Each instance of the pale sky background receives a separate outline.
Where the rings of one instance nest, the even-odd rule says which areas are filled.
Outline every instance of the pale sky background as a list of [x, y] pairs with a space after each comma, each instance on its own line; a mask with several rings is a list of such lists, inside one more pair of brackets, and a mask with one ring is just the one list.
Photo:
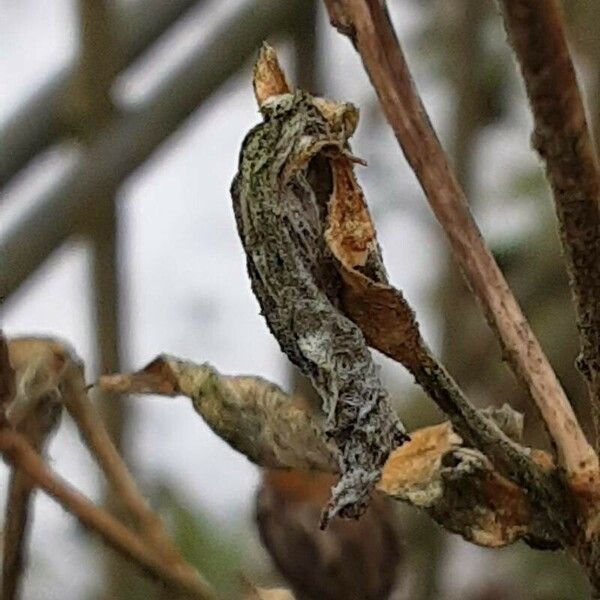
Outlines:
[[[121, 188], [118, 201], [121, 291], [124, 329], [121, 336], [125, 368], [138, 368], [163, 351], [200, 362], [208, 361], [222, 372], [256, 374], [287, 386], [289, 374], [286, 362], [266, 328], [250, 290], [243, 254], [235, 229], [228, 189], [237, 165], [238, 149], [247, 130], [258, 121], [248, 67], [213, 96]], [[427, 297], [441, 261], [439, 232], [389, 130], [380, 121], [371, 89], [351, 45], [330, 29], [321, 13], [319, 27], [321, 94], [355, 102], [364, 113], [352, 148], [371, 165], [358, 173], [376, 217], [379, 237], [392, 281], [402, 289], [416, 310], [430, 343], [436, 345], [438, 327]], [[250, 521], [258, 470], [211, 433], [185, 400], [145, 398], [131, 400], [134, 407], [129, 432], [130, 457], [141, 485], [157, 478], [169, 481], [186, 500], [226, 527]], [[0, 0], [0, 128], [32, 93], [73, 60], [78, 46], [75, 0]], [[85, 246], [75, 240], [57, 252], [2, 309], [2, 324], [8, 334], [46, 334], [68, 340], [88, 365], [88, 380], [96, 376], [88, 259]], [[32, 545], [34, 550], [25, 593], [26, 600], [78, 599], [96, 586], [93, 547], [79, 531], [74, 520], [48, 499], [38, 495]], [[243, 4], [243, 0], [211, 1], [119, 80], [114, 93], [118, 102], [130, 105], [143, 98], [170, 68], [204, 39], [208, 30]], [[513, 131], [486, 131], [479, 154], [482, 192], [497, 197], [514, 165], [529, 164], [527, 115], [516, 111]], [[11, 186], [0, 204], [0, 236], [68, 168], [74, 149], [64, 148], [52, 151]], [[389, 2], [426, 106], [442, 134], [447, 130], [452, 101], [447, 90], [415, 59], [414, 35], [422, 17], [414, 2]], [[49, 450], [52, 467], [85, 493], [99, 500], [101, 478], [66, 417]], [[483, 231], [498, 238], [523, 227], [524, 212], [506, 208], [481, 214]], [[399, 366], [384, 361], [383, 377], [391, 383], [409, 382]], [[5, 492], [7, 472], [3, 466], [0, 487]], [[455, 559], [466, 556], [464, 548]], [[38, 584], [46, 581], [44, 593]]]

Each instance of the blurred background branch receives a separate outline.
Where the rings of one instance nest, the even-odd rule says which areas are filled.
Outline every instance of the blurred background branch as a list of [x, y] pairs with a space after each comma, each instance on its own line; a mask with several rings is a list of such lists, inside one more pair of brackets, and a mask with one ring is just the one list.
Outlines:
[[[202, 1], [149, 2], [145, 0], [120, 6], [113, 0], [78, 0], [80, 52], [74, 66], [65, 68], [0, 129], [0, 185], [6, 187], [24, 173], [31, 162], [49, 147], [66, 139], [77, 142], [78, 156], [72, 170], [35, 201], [32, 209], [3, 236], [0, 242], [0, 298], [7, 299], [58, 248], [74, 235], [86, 237], [92, 250], [92, 281], [96, 338], [100, 372], [115, 372], [120, 370], [121, 298], [118, 267], [120, 261], [116, 204], [120, 186], [187, 117], [237, 72], [268, 35], [291, 37], [294, 43], [302, 83], [314, 87], [315, 43], [315, 7], [313, 2], [270, 2], [252, 3], [217, 30], [203, 47], [176, 66], [154, 95], [133, 111], [123, 110], [114, 103], [115, 78], [151, 49], [170, 27], [189, 16]], [[117, 450], [126, 457], [127, 448], [122, 439], [128, 425], [127, 402], [102, 402], [102, 415]], [[127, 567], [117, 556], [107, 553], [106, 598], [122, 597], [128, 586]], [[10, 483], [12, 515], [24, 514], [17, 528], [13, 517], [6, 521], [8, 540], [18, 558], [21, 544], [13, 544], [13, 539], [23, 540], [30, 490], [22, 500], [15, 502], [15, 482]], [[121, 503], [109, 486], [106, 506], [121, 518], [125, 517]], [[15, 527], [23, 533], [12, 536]], [[3, 557], [12, 560], [9, 551]]]
[[[0, 429], [0, 451], [12, 467], [5, 524], [6, 549], [3, 558], [2, 584], [3, 598], [13, 600], [20, 597], [20, 586], [27, 558], [28, 531], [32, 493], [38, 487], [54, 498], [86, 527], [97, 534], [112, 549], [159, 581], [173, 593], [205, 600], [216, 597], [193, 567], [182, 558], [165, 531], [159, 517], [150, 510], [111, 441], [100, 418], [88, 400], [82, 365], [66, 346], [54, 340], [25, 338], [12, 340], [7, 347], [11, 369], [3, 363], [2, 378], [14, 377], [13, 388], [20, 391], [11, 398], [6, 421]], [[123, 523], [95, 505], [49, 469], [41, 456], [46, 439], [59, 425], [63, 404], [74, 418], [84, 439], [110, 482], [115, 503], [127, 509], [138, 526], [139, 534], [132, 531]], [[113, 587], [112, 591], [120, 595], [123, 589]]]
[[[230, 370], [253, 371], [284, 382], [278, 357], [249, 324], [253, 309], [240, 272], [227, 270], [228, 263], [241, 264], [241, 258], [206, 234], [205, 220], [226, 243], [232, 242], [213, 208], [227, 203], [226, 190], [243, 128], [254, 118], [250, 106], [244, 122], [232, 112], [252, 95], [244, 78], [236, 79], [265, 37], [277, 40], [297, 65], [294, 80], [307, 89], [360, 103], [363, 117], [354, 149], [371, 163], [359, 176], [368, 184], [387, 265], [425, 319], [425, 329], [465, 393], [482, 404], [502, 404], [508, 398], [524, 414], [528, 443], [549, 447], [540, 419], [501, 363], [496, 343], [460, 278], [435, 241], [437, 233], [408, 174], [399, 167], [397, 152], [354, 54], [334, 34], [313, 2], [289, 2], [285, 11], [261, 0], [232, 3], [231, 13], [213, 30], [210, 18], [220, 3], [195, 0], [115, 0], [109, 3], [117, 88], [144, 62], [159, 70], [161, 58], [156, 49], [185, 38], [184, 26], [205, 20], [200, 39], [184, 41], [191, 48], [185, 60], [176, 60], [141, 102], [124, 104], [112, 88], [112, 114], [91, 139], [85, 141], [69, 100], [81, 59], [67, 60], [48, 80], [49, 70], [30, 98], [18, 95], [13, 114], [0, 114], [0, 211], [19, 198], [14, 192], [45, 167], [45, 155], [60, 144], [75, 148], [75, 159], [64, 177], [51, 176], [22, 213], [0, 232], [0, 291], [8, 330], [39, 330], [39, 323], [60, 332], [72, 326], [92, 371], [96, 354], [99, 370], [116, 358], [141, 364], [161, 349], [195, 357], [206, 357]], [[546, 187], [526, 149], [528, 123], [500, 20], [491, 2], [388, 2], [433, 120], [453, 158], [458, 176], [499, 262], [585, 426], [590, 424], [583, 385], [571, 366], [578, 351], [565, 274], [559, 269], [560, 251]], [[148, 441], [149, 413], [164, 426], [165, 416], [150, 399], [133, 412], [123, 448], [133, 471], [143, 479], [149, 502], [160, 511], [184, 556], [222, 590], [241, 568], [249, 569], [264, 585], [286, 585], [261, 555], [258, 542], [246, 549], [251, 523], [240, 525], [240, 489], [255, 489], [252, 477], [228, 484], [227, 507], [220, 496], [223, 477], [213, 476], [210, 490], [204, 486], [194, 457], [188, 454], [185, 487], [173, 472], [161, 473], [170, 448], [177, 448], [176, 464], [191, 445], [212, 464], [222, 460], [207, 430], [186, 429], [187, 416], [176, 418], [177, 407], [165, 408], [173, 425]], [[464, 545], [412, 508], [395, 506], [406, 546], [404, 580], [410, 600], [556, 600], [589, 598], [585, 581], [567, 556], [537, 552], [521, 544], [493, 554]], [[70, 37], [66, 19], [49, 19], [39, 0], [6, 6], [3, 37], [9, 47], [0, 60], [8, 75], [42, 63], [42, 55], [55, 53], [52, 34]], [[107, 592], [101, 575], [84, 578], [77, 569], [65, 573], [54, 566], [95, 556], [76, 531], [59, 524], [65, 551], [50, 558], [40, 549], [23, 585], [28, 598], [39, 599], [40, 583], [62, 586], [67, 598], [98, 597]], [[575, 0], [564, 4], [576, 67], [586, 89], [595, 132], [599, 132], [600, 47], [594, 26], [599, 16], [597, 3]], [[385, 363], [384, 372], [404, 417], [417, 429], [441, 418], [432, 405]], [[81, 240], [96, 252], [94, 274], [87, 281], [67, 270], [74, 283], [66, 287], [53, 266], [69, 264], [69, 254], [55, 252], [71, 240]], [[154, 591], [146, 582], [123, 575], [123, 600], [149, 597]], [[45, 504], [37, 501], [35, 533], [58, 540]], [[90, 341], [77, 296], [96, 303], [96, 340]], [[12, 31], [33, 30], [44, 19], [42, 36], [10, 47]], [[70, 440], [57, 439], [50, 451], [60, 465], [73, 456]], [[189, 229], [169, 230], [169, 214], [177, 217], [180, 198], [189, 197], [184, 220]], [[160, 222], [151, 234], [158, 252], [138, 232], [142, 213]], [[66, 289], [32, 304], [42, 288], [40, 274]], [[161, 264], [152, 264], [153, 288], [145, 277], [141, 291], [136, 280], [159, 255]], [[150, 316], [153, 322], [138, 319], [140, 291]], [[210, 281], [218, 264], [220, 296]], [[213, 136], [209, 143], [188, 142], [190, 137]], [[113, 266], [130, 270], [120, 283]], [[77, 2], [55, 2], [53, 6], [71, 5], [77, 15]], [[130, 316], [122, 302], [136, 300]], [[126, 346], [114, 354], [119, 333]], [[152, 204], [161, 203], [161, 216], [156, 219]], [[123, 214], [123, 207], [133, 204], [138, 212]], [[193, 160], [172, 160], [179, 152]], [[174, 282], [187, 301], [177, 298]], [[260, 489], [270, 491], [266, 479]]]

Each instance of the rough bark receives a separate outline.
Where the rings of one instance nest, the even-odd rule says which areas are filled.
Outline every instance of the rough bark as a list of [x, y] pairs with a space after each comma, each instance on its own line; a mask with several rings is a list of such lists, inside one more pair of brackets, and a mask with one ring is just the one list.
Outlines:
[[578, 364], [589, 384], [598, 445], [600, 441], [600, 170], [581, 95], [566, 39], [562, 18], [557, 0], [500, 0], [509, 40], [515, 52], [521, 71], [534, 118], [532, 144], [545, 164], [547, 178], [551, 187], [559, 223], [559, 230], [577, 316], [581, 348]]
[[384, 4], [377, 0], [325, 0], [332, 23], [341, 33], [348, 35], [360, 54], [385, 114], [408, 161], [419, 181], [430, 205], [448, 237], [454, 256], [501, 344], [506, 360], [535, 402], [558, 450], [560, 462], [570, 474], [598, 468], [598, 459], [585, 437], [560, 384], [498, 266], [486, 245], [468, 207], [465, 196], [452, 171], [418, 94]]

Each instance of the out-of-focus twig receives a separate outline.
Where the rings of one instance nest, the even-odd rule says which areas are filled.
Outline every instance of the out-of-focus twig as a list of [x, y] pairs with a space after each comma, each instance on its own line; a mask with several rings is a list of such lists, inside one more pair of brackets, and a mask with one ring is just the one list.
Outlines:
[[[19, 597], [20, 582], [22, 578], [27, 558], [26, 552], [31, 522], [31, 513], [33, 497], [35, 486], [30, 477], [17, 466], [11, 468], [6, 508], [5, 531], [5, 551], [3, 555], [3, 580], [2, 599], [7, 600], [12, 600]], [[42, 453], [51, 435], [55, 430], [59, 422], [61, 411], [61, 407], [54, 397], [50, 395], [42, 397], [20, 423], [16, 425], [15, 430], [21, 434], [36, 452]]]
[[24, 437], [13, 431], [4, 428], [0, 433], [0, 451], [8, 462], [21, 470], [29, 477], [33, 484], [43, 490], [77, 518], [82, 525], [97, 534], [105, 543], [136, 564], [146, 573], [161, 582], [177, 590], [182, 596], [202, 600], [214, 599], [215, 595], [193, 569], [184, 570], [179, 567], [168, 564], [139, 537], [105, 511], [95, 505], [49, 469]]
[[14, 370], [10, 362], [8, 348], [3, 331], [0, 328], [0, 426], [5, 426], [7, 422], [5, 413], [7, 408], [11, 403], [14, 397], [15, 391], [15, 377]]
[[81, 366], [72, 361], [67, 366], [61, 380], [60, 388], [65, 406], [77, 425], [84, 440], [106, 476], [116, 496], [135, 521], [143, 537], [147, 539], [149, 546], [155, 550], [166, 563], [183, 569], [190, 568], [185, 562], [169, 537], [160, 519], [150, 508], [138, 489], [128, 469], [112, 441], [98, 413], [88, 398]]
[[553, 192], [559, 224], [559, 229], [575, 306], [582, 353], [578, 363], [589, 384], [598, 445], [600, 442], [600, 170], [567, 42], [559, 6], [557, 0], [500, 0], [508, 36], [520, 66], [534, 118], [533, 145], [545, 163], [547, 176]]
[[[27, 385], [26, 378], [30, 380], [45, 379], [44, 365], [37, 363], [25, 374], [19, 369], [13, 368], [10, 351], [5, 339], [0, 332], [0, 378], [2, 415], [0, 428], [13, 429], [21, 433], [37, 452], [42, 452], [48, 439], [58, 424], [61, 408], [54, 394], [41, 392], [39, 396], [29, 397], [22, 391], [36, 389]], [[13, 467], [10, 472], [4, 529], [4, 551], [2, 555], [2, 599], [11, 600], [19, 598], [21, 585], [27, 557], [27, 545], [31, 523], [30, 517], [34, 487], [29, 477], [17, 467]], [[13, 410], [16, 403], [20, 404], [19, 410]], [[17, 395], [17, 379], [19, 383], [20, 393]], [[17, 367], [23, 364], [16, 360]]]
[[[112, 529], [105, 536], [116, 535], [118, 539], [109, 545], [118, 550], [126, 557], [142, 560], [135, 549], [128, 552], [122, 546], [123, 540], [145, 545], [145, 553], [151, 553], [154, 561], [159, 561], [164, 572], [177, 575], [171, 583], [168, 576], [163, 580], [170, 593], [179, 593], [182, 582], [193, 590], [197, 598], [214, 597], [210, 594], [198, 595], [198, 590], [209, 588], [195, 569], [185, 562], [170, 539], [160, 519], [147, 505], [87, 395], [82, 366], [72, 350], [65, 344], [51, 339], [33, 338], [14, 338], [8, 344], [11, 362], [15, 369], [17, 393], [8, 413], [9, 423], [25, 435], [30, 445], [20, 436], [16, 442], [11, 438], [10, 449], [16, 444], [17, 456], [28, 455], [35, 464], [43, 462], [36, 453], [41, 447], [46, 436], [56, 422], [56, 412], [64, 403], [71, 414], [89, 448], [103, 470], [119, 501], [132, 516], [142, 535], [134, 534], [111, 516], [97, 508], [81, 495], [75, 494], [82, 501], [78, 504], [71, 500], [63, 502], [64, 507], [89, 505], [87, 511], [100, 516], [88, 526], [92, 530], [106, 521]], [[18, 516], [24, 513], [14, 501], [29, 498], [28, 494], [35, 485], [49, 491], [17, 461], [14, 491], [7, 508]], [[63, 490], [61, 481], [57, 480], [59, 490]]]
[[455, 257], [500, 341], [506, 358], [519, 379], [526, 386], [540, 411], [558, 451], [560, 462], [570, 474], [598, 467], [598, 459], [585, 437], [570, 405], [551, 367], [472, 217], [462, 190], [450, 168], [447, 158], [431, 125], [414, 84], [384, 4], [378, 0], [325, 0], [331, 20], [341, 33], [348, 35], [356, 47], [380, 99], [381, 104], [408, 161], [415, 173], [433, 210], [446, 233]]
[[[14, 469], [11, 473], [3, 536], [2, 567], [2, 597], [12, 600], [18, 593], [22, 572], [25, 524], [27, 520], [27, 508], [29, 504], [27, 497], [24, 501], [22, 499], [12, 500], [15, 474]], [[0, 330], [0, 428], [9, 427], [6, 411], [14, 399], [15, 389], [15, 374], [10, 361], [7, 343], [2, 330]]]

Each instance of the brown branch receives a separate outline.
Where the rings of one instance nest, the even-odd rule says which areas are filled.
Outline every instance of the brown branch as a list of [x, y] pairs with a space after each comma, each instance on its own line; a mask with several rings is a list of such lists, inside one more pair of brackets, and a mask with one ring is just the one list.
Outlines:
[[384, 4], [378, 0], [325, 0], [333, 24], [343, 33], [349, 36], [357, 48], [379, 97], [380, 102], [407, 159], [419, 180], [431, 207], [445, 231], [455, 257], [500, 341], [507, 360], [520, 381], [526, 386], [540, 411], [558, 451], [560, 463], [571, 473], [598, 467], [598, 459], [585, 438], [572, 409], [549, 363], [489, 250], [486, 246], [469, 210], [466, 199], [450, 167], [416, 90]]
[[[29, 476], [15, 466], [11, 471], [6, 508], [5, 531], [5, 551], [3, 555], [3, 566], [2, 599], [11, 600], [18, 598], [20, 585], [26, 563], [26, 551], [31, 523], [30, 516], [33, 498], [34, 485]], [[50, 395], [41, 398], [21, 422], [16, 425], [15, 430], [25, 438], [36, 452], [42, 453], [50, 437], [58, 426], [61, 413], [61, 407], [54, 397]]]
[[7, 424], [6, 417], [6, 411], [8, 407], [12, 402], [15, 394], [15, 375], [14, 370], [10, 362], [8, 346], [2, 330], [0, 328], [0, 427]]
[[22, 435], [4, 428], [0, 433], [0, 451], [11, 465], [23, 471], [35, 485], [52, 497], [67, 511], [74, 515], [85, 528], [99, 535], [102, 541], [126, 558], [136, 564], [148, 575], [160, 582], [176, 590], [184, 596], [201, 600], [214, 599], [214, 594], [192, 568], [185, 570], [168, 564], [157, 554], [149, 548], [143, 540], [106, 512], [92, 503], [88, 499], [51, 471]]
[[532, 143], [545, 164], [547, 177], [551, 185], [559, 221], [559, 229], [575, 306], [582, 353], [578, 363], [589, 384], [598, 445], [600, 442], [600, 170], [586, 119], [584, 107], [566, 40], [560, 9], [556, 0], [500, 0], [508, 36], [519, 63], [535, 121]]
[[[42, 452], [47, 441], [58, 425], [61, 408], [53, 393], [22, 397], [24, 392], [33, 390], [24, 379], [37, 380], [44, 379], [45, 367], [37, 362], [25, 376], [18, 367], [23, 367], [18, 357], [13, 357], [8, 344], [0, 333], [0, 383], [2, 399], [1, 404], [2, 415], [0, 428], [12, 428], [21, 433], [38, 452]], [[4, 549], [2, 560], [2, 599], [11, 600], [19, 597], [20, 589], [27, 558], [26, 552], [31, 524], [30, 516], [34, 489], [29, 477], [18, 468], [13, 468], [10, 473], [6, 509], [4, 532]], [[13, 410], [16, 404], [20, 405], [19, 410]], [[17, 396], [17, 386], [21, 392]], [[14, 361], [17, 368], [13, 368]]]
[[128, 469], [113, 443], [98, 413], [89, 399], [86, 392], [82, 368], [74, 362], [70, 361], [61, 380], [61, 391], [65, 405], [76, 424], [85, 442], [106, 476], [117, 498], [134, 519], [138, 528], [149, 544], [168, 564], [184, 568], [187, 566], [176, 547], [172, 543], [160, 519], [150, 508], [138, 489]]
[[2, 558], [2, 597], [6, 600], [14, 600], [20, 597], [22, 582], [27, 558], [26, 551], [29, 535], [31, 522], [30, 518], [32, 494], [33, 489], [22, 473], [13, 468], [10, 474], [8, 489], [4, 528], [4, 550]]
[[[160, 519], [149, 507], [137, 487], [123, 460], [116, 449], [100, 417], [87, 396], [82, 367], [72, 350], [62, 343], [50, 339], [32, 338], [16, 338], [9, 342], [10, 357], [16, 372], [18, 394], [15, 402], [18, 406], [11, 406], [8, 415], [19, 430], [24, 432], [36, 450], [40, 447], [37, 434], [41, 424], [48, 420], [47, 407], [62, 401], [72, 416], [90, 450], [105, 474], [114, 491], [117, 498], [129, 512], [142, 534], [149, 549], [159, 557], [165, 566], [201, 580], [197, 572], [186, 563], [170, 539]], [[29, 491], [32, 484], [29, 477], [25, 477]], [[19, 514], [12, 502], [8, 508]], [[14, 419], [21, 419], [18, 423]]]
[[[413, 432], [411, 441], [393, 452], [384, 466], [378, 489], [395, 498], [423, 509], [446, 528], [477, 544], [494, 547], [509, 544], [521, 538], [527, 539], [531, 544], [555, 547], [559, 543], [551, 531], [564, 538], [564, 531], [541, 517], [535, 502], [517, 486], [495, 471], [489, 460], [480, 452], [463, 446], [461, 438], [446, 424]], [[104, 392], [161, 394], [171, 396], [181, 394], [191, 398], [195, 408], [217, 434], [252, 461], [264, 467], [305, 469], [340, 473], [334, 457], [335, 449], [325, 443], [323, 429], [313, 416], [296, 406], [294, 400], [277, 387], [259, 378], [222, 376], [206, 365], [198, 365], [171, 357], [159, 357], [138, 373], [102, 376], [98, 384]], [[542, 458], [533, 464], [543, 473], [551, 464], [550, 460], [542, 454], [537, 454]], [[552, 499], [560, 505], [560, 497], [555, 493]]]

